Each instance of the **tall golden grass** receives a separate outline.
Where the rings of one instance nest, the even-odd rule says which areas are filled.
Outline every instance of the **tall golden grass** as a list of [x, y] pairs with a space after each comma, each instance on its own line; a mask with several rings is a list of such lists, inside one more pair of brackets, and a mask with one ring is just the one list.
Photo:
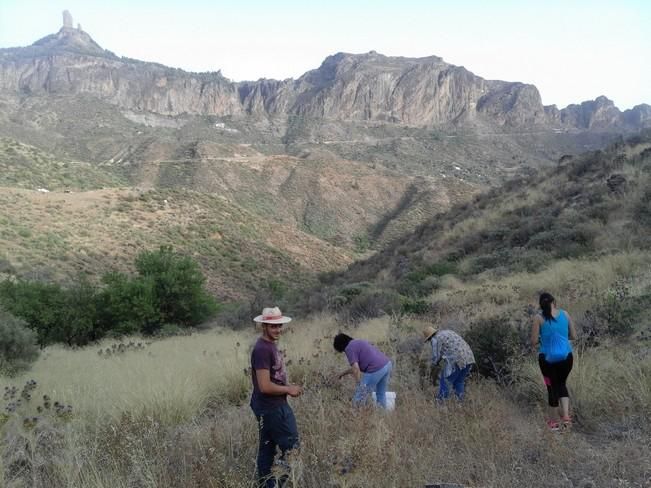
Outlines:
[[468, 319], [494, 316], [513, 311], [514, 307], [520, 308], [528, 304], [537, 307], [538, 293], [543, 290], [550, 291], [557, 298], [558, 304], [577, 315], [594, 306], [602, 297], [604, 292], [617, 280], [623, 277], [638, 277], [643, 286], [651, 285], [651, 255], [641, 251], [632, 251], [603, 256], [594, 260], [583, 259], [553, 261], [549, 266], [537, 273], [516, 273], [505, 276], [495, 276], [488, 274], [467, 284], [451, 278], [442, 281], [443, 286], [432, 295], [432, 299], [445, 302], [451, 310], [462, 311]]
[[[647, 353], [624, 349], [577, 351], [576, 366], [570, 378], [573, 406], [578, 422], [574, 432], [558, 435], [547, 431], [542, 418], [543, 388], [533, 358], [524, 362], [518, 371], [517, 380], [509, 390], [477, 377], [470, 381], [466, 403], [439, 405], [434, 401], [434, 388], [420, 381], [419, 354], [398, 353], [404, 343], [418, 343], [421, 323], [406, 320], [374, 319], [348, 331], [351, 335], [372, 340], [394, 358], [397, 366], [389, 387], [399, 395], [395, 412], [352, 409], [350, 400], [354, 386], [351, 380], [333, 381], [334, 373], [346, 367], [344, 356], [333, 352], [332, 337], [340, 328], [332, 317], [324, 314], [309, 321], [290, 322], [279, 345], [285, 352], [291, 379], [304, 385], [305, 395], [291, 401], [298, 421], [302, 447], [293, 460], [293, 487], [417, 487], [436, 480], [479, 486], [644, 486], [651, 474], [648, 417], [651, 405], [651, 359]], [[249, 351], [258, 334], [254, 328], [242, 331], [214, 331], [156, 341], [144, 348], [106, 357], [98, 356], [97, 348], [78, 350], [49, 347], [30, 373], [11, 382], [19, 386], [30, 377], [40, 382], [33, 403], [44, 394], [73, 406], [73, 416], [62, 421], [44, 412], [36, 428], [24, 428], [19, 415], [9, 416], [3, 428], [2, 458], [5, 487], [50, 486], [103, 488], [124, 487], [253, 487], [257, 438], [256, 424], [247, 404], [251, 381], [247, 372]]]

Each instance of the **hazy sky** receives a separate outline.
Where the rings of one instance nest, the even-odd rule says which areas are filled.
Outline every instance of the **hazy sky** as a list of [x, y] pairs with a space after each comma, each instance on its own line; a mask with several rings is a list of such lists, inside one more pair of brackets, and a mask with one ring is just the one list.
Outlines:
[[373, 50], [386, 55], [414, 57], [437, 55], [449, 63], [463, 66], [483, 78], [531, 83], [537, 86], [546, 105], [555, 104], [560, 108], [602, 95], [612, 98], [621, 110], [642, 103], [651, 103], [651, 0], [394, 0], [334, 0], [315, 2], [292, 0], [0, 0], [0, 47], [24, 46], [59, 29], [62, 24], [62, 10], [68, 9], [77, 23], [103, 47], [119, 55], [159, 63], [192, 71], [221, 71], [225, 76], [236, 81], [264, 78], [296, 78], [306, 71], [318, 67], [326, 56], [339, 52], [361, 53]]

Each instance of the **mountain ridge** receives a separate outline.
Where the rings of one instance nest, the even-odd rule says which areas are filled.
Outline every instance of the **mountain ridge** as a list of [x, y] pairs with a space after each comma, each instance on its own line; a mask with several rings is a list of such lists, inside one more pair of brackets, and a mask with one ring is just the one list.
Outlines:
[[93, 93], [125, 109], [142, 110], [172, 116], [186, 114], [228, 116], [253, 116], [259, 118], [299, 116], [339, 120], [375, 121], [420, 126], [461, 126], [488, 125], [500, 128], [543, 127], [560, 130], [569, 129], [613, 128], [633, 130], [651, 125], [651, 106], [643, 103], [623, 112], [604, 96], [560, 109], [553, 105], [544, 106], [537, 88], [531, 84], [484, 79], [461, 66], [452, 65], [435, 55], [419, 58], [385, 56], [374, 51], [358, 54], [340, 52], [327, 57], [318, 68], [308, 71], [297, 79], [244, 81], [230, 81], [218, 72], [195, 73], [154, 63], [122, 58], [98, 45], [89, 34], [78, 28], [62, 27], [57, 33], [44, 37], [28, 47], [0, 49], [0, 88], [9, 93]]

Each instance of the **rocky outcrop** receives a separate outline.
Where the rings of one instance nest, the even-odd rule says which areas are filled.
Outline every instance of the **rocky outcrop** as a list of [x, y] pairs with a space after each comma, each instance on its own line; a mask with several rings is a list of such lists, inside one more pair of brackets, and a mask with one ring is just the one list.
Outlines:
[[372, 52], [364, 55], [355, 55], [340, 53], [326, 59], [319, 69], [307, 73], [297, 80], [295, 88], [298, 93], [290, 113], [315, 118], [322, 118], [383, 121], [417, 125], [434, 125], [450, 123], [463, 117], [472, 118], [476, 113], [476, 104], [487, 88], [486, 82], [463, 68], [446, 64], [439, 57], [418, 58], [391, 58]]
[[49, 93], [54, 94], [92, 94], [127, 109], [148, 111], [168, 115], [176, 115], [184, 113], [231, 115], [241, 113], [242, 109], [235, 86], [218, 73], [192, 74], [153, 63], [146, 63], [117, 57], [112, 52], [102, 49], [86, 32], [64, 26], [59, 32], [41, 39], [28, 48], [0, 49], [0, 90], [25, 94]]
[[623, 116], [625, 121], [630, 125], [638, 127], [646, 127], [651, 126], [651, 106], [646, 104], [641, 104], [636, 106], [631, 109], [624, 111]]
[[327, 58], [319, 68], [308, 72], [296, 80], [268, 80], [234, 83], [217, 73], [190, 73], [156, 64], [121, 58], [102, 48], [83, 30], [71, 28], [72, 18], [64, 16], [64, 25], [58, 33], [48, 36], [25, 48], [0, 49], [0, 91], [22, 94], [91, 94], [128, 110], [152, 112], [165, 115], [195, 114], [224, 116], [245, 115], [257, 118], [295, 116], [314, 119], [390, 122], [418, 126], [435, 126], [453, 124], [457, 126], [480, 124], [496, 127], [540, 127], [564, 129], [633, 129], [651, 125], [651, 106], [641, 105], [622, 113], [605, 97], [558, 110], [555, 106], [544, 107], [536, 86], [520, 83], [486, 80], [461, 67], [448, 64], [436, 56], [421, 58], [388, 57], [374, 52], [358, 55], [339, 53]]
[[498, 84], [493, 81], [493, 87], [478, 101], [477, 110], [493, 119], [501, 125], [518, 126], [528, 126], [542, 124], [548, 122], [539, 92], [535, 86], [518, 83], [504, 83]]
[[600, 129], [617, 127], [625, 124], [625, 119], [620, 111], [615, 107], [613, 102], [604, 96], [601, 96], [594, 100], [584, 102], [579, 105], [570, 105], [566, 108], [560, 111], [560, 118], [563, 125], [573, 127], [584, 129]]
[[71, 14], [68, 10], [64, 10], [62, 14], [63, 20], [63, 27], [66, 28], [72, 28], [73, 26], [73, 19]]

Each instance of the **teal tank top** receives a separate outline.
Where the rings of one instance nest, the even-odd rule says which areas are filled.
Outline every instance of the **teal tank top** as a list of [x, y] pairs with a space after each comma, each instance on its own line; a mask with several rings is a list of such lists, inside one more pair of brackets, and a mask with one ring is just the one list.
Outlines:
[[569, 321], [566, 313], [560, 308], [559, 313], [555, 320], [545, 320], [540, 327], [540, 336], [539, 353], [544, 354], [548, 362], [555, 362], [563, 360], [573, 351], [569, 339]]

